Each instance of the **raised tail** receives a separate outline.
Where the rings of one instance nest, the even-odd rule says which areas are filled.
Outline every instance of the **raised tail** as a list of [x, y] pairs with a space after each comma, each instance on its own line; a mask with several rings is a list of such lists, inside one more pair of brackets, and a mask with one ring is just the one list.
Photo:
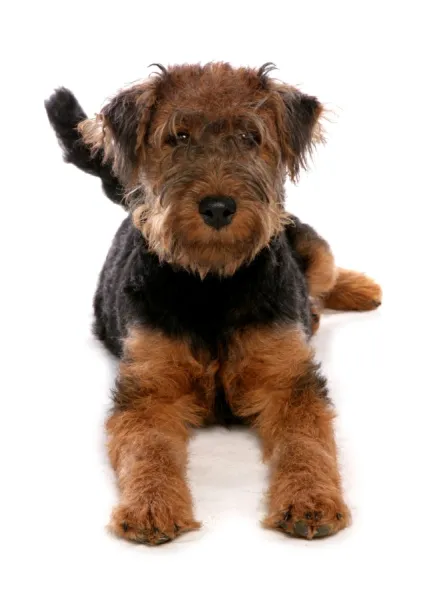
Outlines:
[[104, 163], [102, 151], [92, 155], [90, 150], [84, 143], [77, 129], [77, 125], [88, 117], [85, 113], [72, 92], [66, 88], [62, 87], [57, 89], [45, 103], [46, 110], [49, 121], [55, 132], [63, 152], [65, 162], [70, 163], [87, 173], [99, 177], [102, 181], [102, 186], [107, 197], [117, 204], [123, 205], [123, 190], [118, 179], [114, 176], [108, 163]]

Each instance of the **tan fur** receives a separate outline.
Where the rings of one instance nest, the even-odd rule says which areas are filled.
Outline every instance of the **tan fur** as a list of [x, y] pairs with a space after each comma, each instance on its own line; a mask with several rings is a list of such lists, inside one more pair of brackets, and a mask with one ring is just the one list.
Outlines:
[[307, 529], [306, 538], [333, 534], [349, 524], [350, 514], [343, 500], [332, 423], [335, 414], [328, 401], [322, 380], [313, 361], [313, 353], [301, 329], [278, 326], [253, 329], [237, 333], [229, 347], [228, 361], [221, 370], [221, 377], [231, 405], [236, 414], [251, 420], [259, 433], [264, 446], [264, 455], [271, 465], [271, 482], [268, 494], [269, 513], [265, 521], [267, 526], [281, 529], [288, 533], [298, 535], [303, 522]]
[[310, 297], [310, 301], [311, 323], [311, 333], [314, 335], [318, 330], [320, 326], [320, 320], [322, 309], [322, 305], [319, 299]]
[[120, 364], [116, 396], [116, 408], [107, 423], [109, 454], [112, 465], [117, 474], [121, 496], [119, 506], [113, 511], [110, 527], [115, 534], [130, 540], [154, 544], [172, 539], [179, 534], [200, 527], [193, 515], [191, 496], [186, 479], [187, 445], [191, 426], [201, 426], [211, 412], [214, 399], [215, 376], [218, 366], [203, 353], [195, 356], [185, 341], [172, 340], [160, 333], [135, 328], [127, 341], [125, 357]]
[[[162, 543], [201, 525], [194, 518], [191, 495], [186, 478], [187, 445], [191, 429], [212, 422], [216, 392], [222, 386], [232, 411], [253, 425], [259, 434], [271, 471], [266, 526], [309, 539], [332, 534], [349, 525], [351, 515], [343, 500], [333, 428], [334, 413], [304, 330], [278, 323], [268, 327], [249, 327], [233, 333], [211, 351], [196, 349], [188, 339], [171, 337], [147, 327], [134, 328], [127, 337], [116, 386], [114, 410], [107, 422], [109, 456], [119, 482], [120, 501], [111, 518], [110, 531], [129, 540], [151, 544]], [[150, 80], [121, 91], [102, 110], [101, 114], [79, 125], [84, 142], [109, 162], [125, 191], [133, 221], [159, 259], [203, 277], [211, 273], [223, 277], [232, 276], [239, 267], [253, 260], [291, 221], [284, 208], [283, 184], [287, 176], [296, 181], [315, 144], [323, 140], [321, 121], [325, 109], [316, 99], [266, 77], [270, 68], [236, 70], [224, 62], [205, 65], [186, 65], [165, 69]], [[311, 304], [313, 333], [318, 327], [321, 308], [368, 310], [378, 305], [381, 293], [377, 285], [358, 273], [337, 269], [329, 245], [307, 226], [305, 235], [296, 236], [296, 250], [302, 258]], [[227, 196], [236, 206], [218, 228], [200, 215], [207, 196]]]
[[311, 299], [311, 303], [313, 322], [313, 333], [318, 329], [322, 309], [366, 311], [375, 309], [382, 304], [382, 292], [380, 286], [364, 274], [349, 270], [336, 267], [333, 255], [327, 243], [322, 238], [304, 234], [296, 238], [296, 248], [299, 253], [307, 262], [308, 266], [305, 274]]
[[[146, 238], [150, 247], [162, 259], [204, 276], [210, 272], [229, 277], [242, 265], [248, 262], [277, 235], [287, 221], [283, 199], [283, 183], [286, 171], [296, 180], [300, 166], [305, 166], [305, 155], [319, 139], [319, 123], [323, 109], [318, 101], [309, 122], [302, 125], [295, 115], [303, 94], [290, 86], [280, 86], [264, 77], [262, 69], [234, 69], [226, 63], [213, 63], [204, 66], [196, 65], [175, 66], [143, 83], [124, 89], [103, 108], [101, 114], [80, 124], [79, 129], [84, 140], [95, 152], [102, 150], [104, 159], [111, 162], [113, 170], [124, 187], [126, 196], [130, 199], [134, 222]], [[237, 212], [231, 223], [219, 231], [207, 226], [200, 217], [198, 209], [201, 198], [212, 195], [226, 195], [237, 199]], [[182, 130], [198, 143], [175, 147], [167, 141]], [[257, 137], [256, 149], [247, 145], [252, 134]]]
[[[161, 543], [199, 526], [193, 515], [191, 497], [185, 477], [187, 457], [187, 443], [191, 427], [202, 425], [210, 419], [213, 407], [216, 378], [221, 382], [233, 411], [256, 426], [263, 443], [265, 458], [271, 462], [272, 478], [268, 495], [269, 511], [265, 524], [296, 534], [292, 527], [303, 519], [309, 528], [307, 538], [327, 529], [330, 535], [347, 525], [350, 517], [342, 497], [332, 425], [333, 413], [313, 362], [312, 351], [300, 328], [275, 327], [251, 329], [235, 334], [220, 364], [207, 354], [194, 352], [185, 342], [168, 339], [162, 334], [139, 329], [133, 331], [126, 344], [126, 355], [120, 366], [116, 398], [116, 410], [108, 420], [109, 450], [111, 462], [117, 473], [121, 495], [119, 506], [113, 512], [110, 528], [115, 534], [131, 540], [152, 544]], [[284, 526], [282, 522], [285, 514], [291, 515]], [[316, 514], [316, 518], [306, 519], [309, 513]]]
[[250, 262], [260, 250], [268, 245], [271, 238], [281, 230], [287, 220], [286, 211], [274, 204], [269, 205], [264, 212], [260, 213], [252, 201], [240, 195], [239, 211], [232, 228], [227, 228], [223, 231], [217, 232], [206, 227], [192, 206], [185, 209], [176, 203], [163, 208], [158, 200], [140, 206], [133, 211], [133, 221], [136, 227], [141, 230], [148, 242], [150, 249], [158, 255], [162, 260], [179, 265], [187, 270], [198, 273], [203, 279], [209, 271], [213, 271], [222, 276], [231, 276], [242, 264]]
[[364, 311], [373, 310], [379, 307], [382, 301], [382, 291], [380, 286], [370, 278], [361, 273], [344, 269], [339, 269], [337, 275], [337, 279], [333, 288], [324, 298], [324, 304], [326, 308], [344, 311], [352, 310], [357, 311]]

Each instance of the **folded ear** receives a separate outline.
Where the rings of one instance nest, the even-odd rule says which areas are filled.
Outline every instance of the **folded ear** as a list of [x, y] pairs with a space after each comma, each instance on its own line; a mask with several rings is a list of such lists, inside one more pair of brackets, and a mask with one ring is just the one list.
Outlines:
[[319, 120], [323, 111], [323, 107], [316, 97], [303, 94], [298, 90], [295, 89], [283, 91], [282, 96], [285, 107], [285, 123], [284, 134], [287, 158], [288, 169], [292, 180], [297, 180], [301, 168], [307, 168], [307, 159], [310, 155], [316, 143], [323, 140], [322, 132]]
[[153, 79], [142, 84], [134, 86], [119, 93], [92, 119], [87, 119], [79, 124], [78, 129], [85, 143], [95, 152], [102, 149], [104, 156], [104, 162], [111, 161], [113, 172], [125, 186], [128, 183], [136, 169], [144, 160], [146, 149], [149, 124], [152, 118], [156, 99], [157, 80]]
[[307, 95], [295, 88], [282, 84], [275, 86], [276, 108], [276, 117], [282, 156], [292, 181], [297, 181], [301, 168], [307, 168], [307, 161], [316, 143], [324, 141], [320, 120], [323, 110], [323, 106], [316, 97]]

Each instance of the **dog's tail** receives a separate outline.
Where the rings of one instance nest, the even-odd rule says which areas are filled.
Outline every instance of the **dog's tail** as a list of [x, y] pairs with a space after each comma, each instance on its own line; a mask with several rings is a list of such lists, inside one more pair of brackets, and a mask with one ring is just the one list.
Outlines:
[[340, 268], [334, 286], [323, 299], [323, 304], [325, 308], [342, 311], [367, 311], [376, 309], [381, 304], [382, 298], [382, 291], [380, 286], [375, 282], [364, 274], [358, 272]]
[[101, 178], [103, 189], [108, 198], [114, 202], [123, 205], [123, 189], [118, 180], [111, 171], [111, 165], [104, 163], [102, 151], [93, 154], [83, 141], [77, 129], [77, 125], [88, 117], [71, 91], [62, 87], [57, 89], [45, 103], [46, 110], [49, 121], [55, 132], [63, 152], [65, 162], [70, 163], [87, 173]]

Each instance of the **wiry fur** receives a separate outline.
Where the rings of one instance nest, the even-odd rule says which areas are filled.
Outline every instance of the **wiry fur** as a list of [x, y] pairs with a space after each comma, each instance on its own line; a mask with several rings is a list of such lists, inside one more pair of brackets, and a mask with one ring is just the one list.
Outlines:
[[[200, 525], [195, 519], [185, 472], [189, 429], [206, 423], [244, 421], [258, 430], [271, 471], [266, 525], [308, 539], [333, 534], [349, 524], [351, 516], [343, 500], [332, 423], [334, 415], [326, 385], [309, 343], [322, 306], [366, 310], [380, 303], [380, 288], [363, 276], [336, 268], [329, 246], [314, 230], [286, 212], [283, 186], [287, 176], [296, 181], [316, 143], [323, 139], [320, 121], [324, 109], [317, 99], [270, 78], [271, 62], [258, 69], [234, 68], [224, 62], [163, 68], [151, 79], [119, 92], [94, 119], [87, 119], [71, 93], [60, 89], [46, 104], [51, 122], [63, 146], [66, 160], [103, 179], [106, 194], [131, 212], [118, 230], [102, 271], [94, 303], [96, 336], [121, 360], [114, 396], [114, 408], [107, 424], [110, 458], [118, 478], [122, 498], [111, 519], [111, 531], [127, 539], [150, 544], [162, 543]], [[201, 200], [212, 196], [232, 198], [237, 209], [225, 227], [214, 229], [200, 215]]]
[[[271, 82], [255, 70], [239, 69], [221, 63], [204, 66], [184, 66], [164, 71], [145, 82], [124, 90], [111, 100], [94, 119], [84, 121], [78, 126], [82, 137], [95, 153], [101, 150], [132, 200], [131, 207], [135, 212], [134, 224], [140, 228], [150, 247], [162, 259], [203, 275], [210, 271], [229, 276], [245, 262], [249, 262], [282, 229], [286, 219], [283, 200], [283, 182], [286, 172], [295, 180], [313, 145], [313, 131], [319, 124], [322, 108], [317, 99], [305, 95], [293, 88]], [[239, 197], [239, 209], [233, 224], [222, 232], [210, 232], [201, 222], [195, 208], [203, 194], [226, 194]], [[189, 144], [170, 143], [179, 130], [192, 131]]]
[[60, 88], [45, 102], [45, 106], [49, 120], [56, 134], [63, 151], [64, 161], [73, 164], [87, 173], [101, 178], [104, 191], [108, 197], [116, 203], [123, 204], [123, 197], [124, 191], [118, 180], [112, 172], [111, 167], [106, 160], [102, 150], [94, 154], [84, 142], [77, 129], [78, 124], [87, 120], [87, 116], [72, 93], [65, 88]]

